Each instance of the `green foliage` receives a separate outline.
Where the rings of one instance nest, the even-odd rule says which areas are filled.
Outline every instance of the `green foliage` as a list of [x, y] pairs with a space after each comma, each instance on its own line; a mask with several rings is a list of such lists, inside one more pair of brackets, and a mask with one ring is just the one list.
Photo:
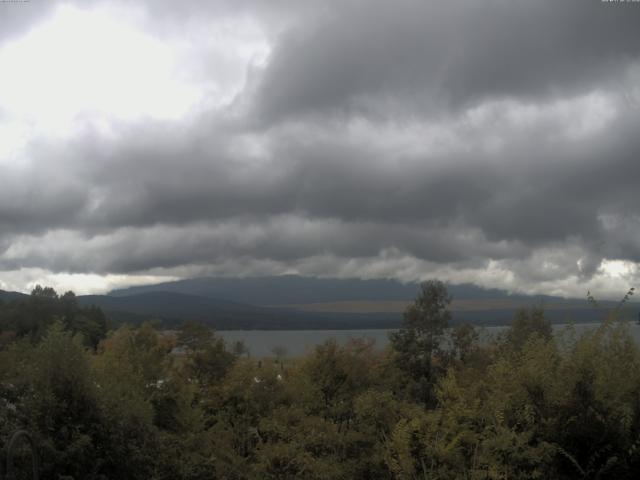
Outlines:
[[405, 316], [405, 325], [385, 352], [378, 352], [371, 343], [356, 339], [343, 346], [329, 340], [304, 357], [283, 361], [284, 351], [274, 352], [276, 358], [250, 359], [234, 346], [230, 351], [219, 336], [200, 324], [186, 323], [176, 336], [156, 331], [151, 323], [111, 331], [94, 349], [80, 326], [73, 295], [59, 297], [47, 289], [38, 289], [24, 306], [5, 304], [0, 310], [39, 312], [45, 320], [24, 331], [16, 329], [0, 350], [0, 448], [13, 430], [26, 427], [36, 434], [43, 462], [42, 478], [66, 479], [245, 480], [280, 479], [408, 480], [441, 479], [632, 479], [640, 469], [640, 353], [627, 325], [613, 316], [579, 337], [571, 327], [554, 336], [541, 308], [519, 311], [510, 329], [497, 339], [483, 340], [470, 324], [447, 328], [449, 297], [443, 284], [429, 281]]
[[507, 349], [516, 350], [520, 350], [532, 336], [536, 336], [546, 341], [551, 340], [553, 332], [551, 323], [545, 318], [543, 308], [538, 306], [527, 309], [520, 309], [516, 314], [511, 326], [507, 331], [504, 341], [504, 345]]
[[404, 320], [402, 328], [390, 336], [391, 344], [395, 354], [395, 361], [401, 371], [405, 372], [409, 377], [408, 389], [412, 397], [429, 405], [433, 402], [433, 387], [440, 373], [437, 364], [433, 357], [442, 353], [440, 349], [444, 332], [448, 325], [451, 315], [449, 309], [451, 298], [448, 293], [445, 284], [436, 280], [430, 280], [422, 283], [420, 293], [413, 304], [408, 307], [404, 314]]
[[197, 383], [203, 391], [220, 382], [231, 368], [242, 350], [236, 345], [234, 352], [229, 352], [222, 338], [215, 335], [211, 329], [199, 323], [187, 321], [182, 326], [177, 339], [177, 345], [185, 349], [186, 353], [186, 360], [183, 365], [183, 372], [190, 380]]
[[95, 306], [83, 307], [78, 304], [75, 294], [70, 291], [59, 297], [53, 288], [38, 285], [33, 290], [30, 296], [24, 299], [15, 300], [5, 304], [0, 303], [0, 348], [16, 338], [28, 338], [34, 341], [38, 341], [51, 325], [57, 321], [61, 322], [67, 330], [81, 335], [84, 344], [95, 349], [100, 341], [105, 338], [108, 328], [108, 322], [103, 312]]

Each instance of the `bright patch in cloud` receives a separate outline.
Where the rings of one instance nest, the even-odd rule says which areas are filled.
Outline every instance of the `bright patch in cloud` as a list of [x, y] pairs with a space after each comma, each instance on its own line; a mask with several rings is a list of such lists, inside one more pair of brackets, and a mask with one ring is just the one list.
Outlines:
[[71, 128], [76, 120], [86, 121], [87, 116], [106, 116], [118, 119], [135, 119], [141, 117], [176, 119], [186, 114], [199, 101], [200, 93], [196, 87], [179, 80], [176, 55], [172, 46], [164, 43], [118, 20], [112, 12], [105, 10], [84, 11], [70, 6], [60, 6], [51, 20], [0, 49], [0, 107], [9, 113], [13, 118], [48, 130], [62, 133]]
[[151, 275], [107, 275], [64, 273], [54, 273], [46, 270], [35, 268], [26, 268], [15, 271], [3, 272], [0, 282], [0, 290], [28, 293], [38, 284], [52, 287], [60, 294], [70, 290], [78, 294], [102, 294], [115, 289], [136, 285], [144, 285], [176, 280], [178, 277]]

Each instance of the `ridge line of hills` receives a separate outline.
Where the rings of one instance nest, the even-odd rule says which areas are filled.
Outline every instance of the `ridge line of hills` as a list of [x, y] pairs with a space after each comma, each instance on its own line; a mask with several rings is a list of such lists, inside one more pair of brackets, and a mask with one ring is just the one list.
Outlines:
[[[390, 280], [326, 279], [286, 275], [274, 277], [222, 278], [211, 277], [187, 279], [153, 285], [138, 286], [112, 291], [105, 295], [83, 295], [76, 297], [81, 305], [97, 305], [116, 323], [138, 323], [151, 319], [160, 321], [165, 327], [173, 327], [185, 320], [196, 320], [207, 324], [218, 330], [248, 329], [281, 330], [351, 329], [394, 328], [401, 324], [403, 309], [418, 295], [418, 283], [405, 284]], [[542, 303], [550, 320], [557, 323], [572, 320], [579, 322], [599, 321], [603, 312], [595, 309], [585, 300], [567, 299], [549, 296], [530, 296], [493, 289], [486, 289], [468, 284], [448, 286], [454, 300], [452, 307], [453, 323], [468, 322], [478, 325], [500, 325], [509, 324], [518, 308]], [[27, 294], [0, 291], [0, 300], [8, 301], [24, 298]], [[605, 309], [615, 306], [618, 302], [600, 302]]]

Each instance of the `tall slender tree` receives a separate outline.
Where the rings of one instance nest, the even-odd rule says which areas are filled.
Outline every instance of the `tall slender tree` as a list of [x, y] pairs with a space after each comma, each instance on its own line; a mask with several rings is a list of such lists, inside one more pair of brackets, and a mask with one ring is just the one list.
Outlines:
[[433, 385], [436, 379], [437, 369], [434, 364], [434, 356], [439, 353], [444, 331], [448, 326], [451, 315], [449, 309], [451, 298], [444, 283], [438, 280], [428, 280], [421, 284], [421, 290], [414, 302], [404, 313], [404, 320], [402, 328], [390, 336], [391, 344], [395, 354], [396, 362], [399, 368], [407, 373], [413, 381], [411, 388], [413, 395], [426, 404], [430, 404], [433, 399]]

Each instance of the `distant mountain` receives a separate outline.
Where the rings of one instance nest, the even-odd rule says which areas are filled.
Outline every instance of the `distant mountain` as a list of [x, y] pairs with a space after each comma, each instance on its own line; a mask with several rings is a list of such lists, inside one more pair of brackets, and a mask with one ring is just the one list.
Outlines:
[[139, 323], [146, 320], [158, 320], [165, 326], [175, 326], [186, 320], [195, 320], [209, 325], [217, 329], [302, 329], [391, 328], [400, 324], [400, 316], [391, 314], [376, 315], [308, 312], [294, 310], [263, 307], [197, 295], [162, 291], [151, 291], [124, 296], [111, 296], [97, 295], [79, 296], [78, 301], [83, 305], [95, 305], [101, 307], [115, 323]]
[[[140, 286], [114, 291], [107, 295], [77, 296], [82, 305], [98, 305], [115, 324], [127, 322], [137, 324], [147, 320], [158, 320], [166, 327], [173, 327], [185, 320], [197, 320], [220, 330], [241, 329], [290, 330], [395, 328], [401, 324], [403, 311], [419, 292], [419, 285], [415, 283], [405, 284], [391, 280], [323, 279], [289, 275], [287, 276], [240, 278], [205, 278], [189, 279], [155, 285]], [[557, 323], [573, 320], [577, 322], [599, 321], [604, 311], [594, 309], [584, 300], [570, 300], [547, 296], [512, 295], [505, 291], [494, 289], [485, 289], [469, 284], [448, 286], [454, 300], [452, 307], [453, 323], [468, 322], [478, 325], [508, 325], [519, 308], [543, 303], [547, 317]], [[27, 296], [21, 293], [0, 291], [0, 299], [6, 302]], [[635, 320], [637, 304], [628, 304], [627, 315]], [[613, 307], [615, 302], [600, 302], [604, 309]]]
[[0, 301], [8, 302], [11, 301], [26, 297], [28, 295], [18, 292], [16, 292], [0, 290]]
[[[237, 278], [197, 278], [111, 291], [107, 297], [96, 297], [92, 300], [110, 312], [131, 312], [157, 315], [161, 318], [190, 318], [206, 322], [219, 329], [330, 329], [395, 328], [401, 324], [403, 310], [416, 296], [419, 290], [418, 283], [404, 283], [389, 280], [327, 279], [288, 275], [284, 276]], [[485, 289], [469, 284], [448, 286], [448, 290], [453, 295], [452, 313], [453, 323], [468, 322], [480, 325], [504, 325], [510, 323], [518, 309], [536, 304], [543, 304], [548, 318], [556, 324], [572, 320], [579, 322], [600, 321], [603, 311], [592, 308], [586, 300], [564, 299], [558, 297], [517, 295], [496, 289]], [[615, 302], [600, 302], [605, 309], [614, 306]]]
[[[212, 277], [188, 279], [152, 285], [140, 286], [111, 291], [109, 295], [118, 297], [156, 291], [172, 292], [197, 295], [256, 305], [300, 304], [347, 301], [391, 301], [414, 300], [419, 290], [419, 283], [402, 283], [398, 281], [385, 279], [368, 280], [354, 279], [319, 278], [290, 275], [278, 276], [238, 278], [218, 278]], [[530, 297], [523, 295], [511, 295], [506, 291], [495, 289], [485, 289], [471, 284], [449, 285], [449, 291], [455, 299], [498, 299], [502, 298], [553, 301], [561, 300], [553, 297]]]
[[80, 304], [94, 304], [106, 310], [120, 310], [147, 315], [160, 314], [166, 316], [191, 314], [199, 316], [208, 312], [229, 313], [254, 313], [266, 310], [262, 308], [230, 301], [217, 299], [203, 296], [165, 291], [152, 291], [126, 296], [87, 295], [78, 297]]

